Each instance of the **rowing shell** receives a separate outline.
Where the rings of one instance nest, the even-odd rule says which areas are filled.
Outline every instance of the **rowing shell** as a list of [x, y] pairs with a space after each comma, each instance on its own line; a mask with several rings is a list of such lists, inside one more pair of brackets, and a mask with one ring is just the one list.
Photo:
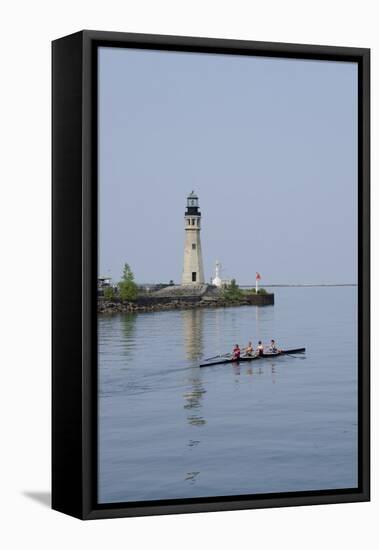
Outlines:
[[295, 349], [285, 350], [275, 353], [265, 353], [262, 355], [255, 355], [250, 357], [246, 356], [238, 359], [221, 359], [217, 361], [209, 362], [198, 365], [201, 367], [215, 366], [216, 365], [238, 363], [245, 362], [249, 362], [255, 360], [262, 359], [271, 358], [282, 355], [290, 355], [300, 353], [304, 353], [307, 348], [297, 348]]

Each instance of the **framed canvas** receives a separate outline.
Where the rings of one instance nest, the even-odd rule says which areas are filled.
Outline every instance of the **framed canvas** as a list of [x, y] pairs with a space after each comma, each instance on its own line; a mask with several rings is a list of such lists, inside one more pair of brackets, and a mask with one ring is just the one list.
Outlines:
[[53, 277], [52, 506], [56, 510], [84, 519], [365, 501], [369, 500], [369, 283], [369, 56], [368, 49], [88, 31], [84, 31], [53, 41]]

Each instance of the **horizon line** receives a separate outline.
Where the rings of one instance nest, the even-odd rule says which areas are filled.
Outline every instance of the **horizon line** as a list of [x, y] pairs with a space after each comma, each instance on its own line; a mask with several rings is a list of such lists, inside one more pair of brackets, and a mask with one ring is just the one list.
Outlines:
[[[262, 287], [317, 287], [315, 286], [320, 287], [327, 286], [325, 287], [346, 286], [358, 286], [358, 284], [356, 283], [318, 283], [314, 282], [316, 283], [274, 283], [270, 284], [260, 285]], [[253, 285], [247, 285], [241, 284], [240, 287], [248, 287]]]

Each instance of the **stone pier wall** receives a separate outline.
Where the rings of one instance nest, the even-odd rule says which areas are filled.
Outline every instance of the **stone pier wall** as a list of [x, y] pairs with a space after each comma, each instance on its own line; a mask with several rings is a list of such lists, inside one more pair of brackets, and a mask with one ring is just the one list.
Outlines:
[[247, 295], [240, 299], [235, 301], [225, 300], [219, 297], [215, 298], [204, 295], [174, 296], [141, 296], [132, 302], [123, 302], [117, 299], [110, 301], [100, 297], [98, 300], [98, 313], [126, 312], [136, 312], [159, 311], [174, 309], [209, 308], [222, 307], [259, 306], [274, 305], [274, 294], [251, 295]]
[[261, 306], [266, 305], [274, 305], [274, 293], [266, 293], [268, 294], [263, 294], [253, 295], [255, 294], [248, 295], [244, 298], [249, 302], [249, 305], [257, 305]]

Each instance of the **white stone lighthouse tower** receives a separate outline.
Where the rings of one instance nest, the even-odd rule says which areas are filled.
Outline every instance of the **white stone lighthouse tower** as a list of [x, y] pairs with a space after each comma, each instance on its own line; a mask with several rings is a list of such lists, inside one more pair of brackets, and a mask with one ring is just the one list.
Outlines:
[[202, 255], [200, 236], [201, 224], [201, 214], [199, 210], [198, 199], [197, 195], [192, 191], [187, 198], [187, 207], [185, 213], [185, 235], [184, 258], [184, 262], [182, 278], [182, 285], [189, 285], [204, 284], [204, 273]]

